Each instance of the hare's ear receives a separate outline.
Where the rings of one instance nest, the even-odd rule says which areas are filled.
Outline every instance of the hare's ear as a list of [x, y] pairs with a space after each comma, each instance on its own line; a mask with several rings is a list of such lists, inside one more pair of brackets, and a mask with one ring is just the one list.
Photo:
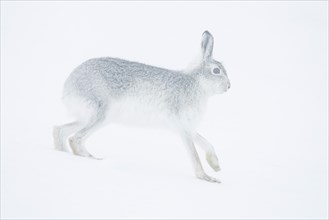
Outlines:
[[205, 31], [202, 36], [202, 41], [201, 46], [204, 60], [205, 59], [210, 59], [212, 56], [212, 54], [214, 42], [213, 36], [207, 31]]

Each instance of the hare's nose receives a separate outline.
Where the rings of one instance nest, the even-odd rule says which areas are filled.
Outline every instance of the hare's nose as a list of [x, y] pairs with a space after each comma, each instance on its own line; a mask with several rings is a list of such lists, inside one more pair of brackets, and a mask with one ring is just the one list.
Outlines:
[[229, 82], [228, 87], [229, 90], [231, 86], [231, 85]]

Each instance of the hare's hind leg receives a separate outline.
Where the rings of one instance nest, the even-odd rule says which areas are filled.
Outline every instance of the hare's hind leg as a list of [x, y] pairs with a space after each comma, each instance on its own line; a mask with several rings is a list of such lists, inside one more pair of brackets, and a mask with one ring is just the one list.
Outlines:
[[203, 137], [200, 134], [196, 133], [194, 137], [194, 139], [197, 145], [199, 145], [206, 153], [206, 157], [208, 164], [214, 169], [212, 170], [219, 171], [220, 169], [220, 168], [217, 156], [213, 146]]
[[98, 104], [97, 107], [94, 112], [89, 118], [83, 128], [76, 132], [73, 136], [69, 138], [69, 143], [72, 150], [75, 155], [94, 158], [87, 150], [84, 145], [85, 142], [88, 136], [92, 134], [99, 125], [104, 121], [106, 112], [106, 105], [102, 104]]
[[82, 125], [78, 122], [74, 122], [66, 124], [65, 124], [61, 126], [54, 126], [53, 129], [53, 134], [55, 149], [60, 151], [64, 151], [68, 152], [67, 139], [70, 135], [77, 131], [81, 126]]
[[196, 177], [200, 179], [212, 182], [220, 183], [220, 181], [214, 178], [207, 175], [203, 169], [197, 152], [194, 145], [193, 140], [193, 136], [191, 133], [187, 132], [183, 132], [182, 134], [182, 138], [184, 142], [187, 147], [192, 160], [195, 172]]

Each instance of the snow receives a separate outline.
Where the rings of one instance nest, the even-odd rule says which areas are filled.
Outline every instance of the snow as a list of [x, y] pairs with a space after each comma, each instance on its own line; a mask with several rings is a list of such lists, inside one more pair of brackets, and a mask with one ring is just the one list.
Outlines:
[[[1, 2], [1, 215], [2, 219], [111, 218], [302, 218], [307, 219], [328, 218], [328, 2], [311, 2], [72, 2]], [[173, 69], [183, 69], [197, 53], [200, 45], [201, 35], [204, 30], [209, 30], [215, 38], [214, 57], [223, 62], [229, 76], [232, 86], [228, 93], [210, 98], [207, 112], [199, 130], [216, 148], [222, 170], [216, 174], [207, 164], [204, 153], [199, 151], [205, 169], [208, 174], [221, 180], [221, 184], [210, 183], [196, 179], [186, 151], [179, 137], [169, 131], [112, 124], [103, 128], [90, 137], [86, 145], [91, 153], [104, 160], [92, 160], [53, 150], [52, 135], [52, 126], [69, 121], [60, 99], [63, 83], [72, 69], [90, 57], [113, 56]]]

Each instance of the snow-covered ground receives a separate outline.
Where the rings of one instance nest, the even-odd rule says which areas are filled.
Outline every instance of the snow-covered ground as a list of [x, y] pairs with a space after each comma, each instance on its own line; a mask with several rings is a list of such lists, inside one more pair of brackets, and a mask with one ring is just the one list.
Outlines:
[[[328, 2], [237, 2], [232, 2], [61, 2], [1, 2], [1, 219], [105, 218], [328, 218]], [[63, 84], [72, 69], [85, 60], [92, 57], [109, 56], [119, 57], [173, 69], [181, 69], [194, 57], [200, 46], [201, 33], [208, 29], [215, 38], [214, 57], [223, 62], [231, 81], [232, 87], [228, 93], [214, 97], [209, 101], [208, 110], [199, 130], [216, 148], [222, 170], [217, 174], [208, 167], [201, 151], [202, 161], [207, 173], [222, 180], [221, 184], [210, 183], [196, 179], [186, 151], [179, 137], [168, 131], [118, 125], [110, 125], [96, 132], [87, 142], [89, 151], [104, 160], [92, 160], [53, 150], [52, 135], [52, 126], [69, 121], [60, 99]]]

